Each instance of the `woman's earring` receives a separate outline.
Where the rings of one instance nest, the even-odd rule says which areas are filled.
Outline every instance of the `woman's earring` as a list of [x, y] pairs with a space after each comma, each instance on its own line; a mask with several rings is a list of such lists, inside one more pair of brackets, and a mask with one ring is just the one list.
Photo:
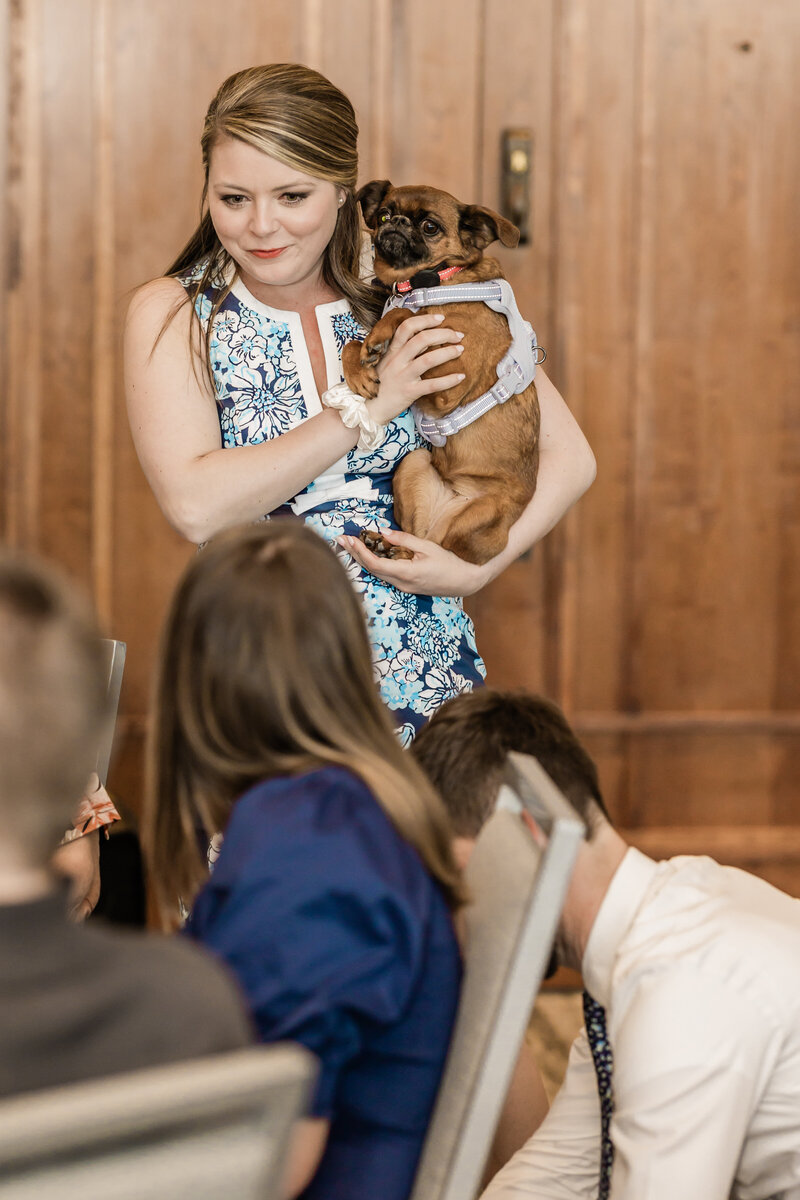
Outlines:
[[340, 208], [344, 203], [347, 196], [341, 195], [338, 202]]

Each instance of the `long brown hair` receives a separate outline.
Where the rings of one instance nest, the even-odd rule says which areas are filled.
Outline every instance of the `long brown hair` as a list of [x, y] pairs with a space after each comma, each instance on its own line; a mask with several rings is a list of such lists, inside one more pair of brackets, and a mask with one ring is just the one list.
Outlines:
[[[199, 321], [195, 308], [197, 298], [211, 288], [215, 295], [202, 337], [205, 368], [210, 378], [209, 345], [214, 318], [229, 292], [236, 273], [235, 264], [219, 241], [208, 210], [207, 197], [210, 159], [214, 146], [222, 137], [233, 137], [306, 174], [334, 183], [343, 190], [346, 198], [338, 213], [336, 226], [323, 258], [323, 277], [327, 285], [345, 295], [357, 319], [369, 328], [381, 313], [382, 299], [374, 288], [359, 277], [362, 240], [360, 213], [354, 196], [358, 171], [357, 141], [358, 129], [353, 108], [346, 96], [321, 74], [300, 64], [266, 64], [242, 70], [224, 81], [209, 106], [201, 138], [204, 178], [199, 225], [166, 274], [176, 276], [202, 263], [203, 269], [188, 287], [187, 298], [192, 304], [194, 321]], [[167, 321], [182, 307], [180, 302]]]
[[376, 689], [364, 618], [356, 595], [336, 555], [320, 537], [298, 521], [278, 519], [219, 534], [190, 564], [178, 586], [164, 630], [149, 754], [150, 774], [143, 838], [162, 915], [175, 914], [178, 895], [188, 904], [207, 875], [199, 837], [223, 831], [235, 799], [253, 784], [277, 775], [298, 775], [329, 763], [347, 767], [366, 783], [401, 835], [414, 846], [454, 907], [463, 901], [462, 883], [451, 850], [452, 831], [443, 804], [420, 769], [402, 749]]

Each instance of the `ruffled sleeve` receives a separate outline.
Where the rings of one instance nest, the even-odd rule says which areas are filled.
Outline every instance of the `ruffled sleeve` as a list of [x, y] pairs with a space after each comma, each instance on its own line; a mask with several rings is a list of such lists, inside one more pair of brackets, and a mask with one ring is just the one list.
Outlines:
[[66, 832], [62, 840], [62, 845], [93, 832], [98, 829], [103, 828], [121, 819], [120, 815], [106, 790], [98, 781], [97, 788], [82, 798], [74, 818], [73, 827]]
[[340, 1072], [362, 1052], [368, 1039], [400, 1019], [417, 982], [434, 887], [415, 851], [398, 835], [367, 788], [345, 770], [327, 768], [300, 779], [268, 781], [237, 801], [213, 875], [198, 897], [186, 931], [222, 957], [240, 980], [262, 1041], [293, 1040], [302, 1043], [320, 1059], [321, 1070], [314, 1115], [331, 1116]]

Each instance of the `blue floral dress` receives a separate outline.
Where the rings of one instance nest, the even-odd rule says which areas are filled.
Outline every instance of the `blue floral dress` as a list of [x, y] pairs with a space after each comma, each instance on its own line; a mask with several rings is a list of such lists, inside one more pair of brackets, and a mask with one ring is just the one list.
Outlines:
[[[389, 424], [385, 442], [375, 451], [351, 450], [280, 509], [302, 518], [337, 549], [365, 609], [376, 677], [382, 698], [394, 716], [404, 745], [446, 699], [481, 684], [486, 671], [476, 648], [474, 628], [459, 599], [404, 593], [369, 573], [336, 546], [336, 538], [345, 533], [357, 536], [364, 527], [397, 527], [393, 519], [392, 472], [403, 456], [421, 444], [410, 413], [406, 412]], [[209, 346], [224, 448], [259, 443], [279, 436], [322, 410], [298, 313], [271, 308], [256, 299], [238, 277], [216, 316]], [[341, 350], [349, 340], [363, 340], [366, 332], [352, 314], [346, 300], [319, 305], [316, 312], [330, 387], [342, 380]], [[196, 305], [201, 322], [207, 323], [213, 302], [213, 290], [199, 296]], [[200, 264], [180, 279], [185, 286], [203, 270]]]

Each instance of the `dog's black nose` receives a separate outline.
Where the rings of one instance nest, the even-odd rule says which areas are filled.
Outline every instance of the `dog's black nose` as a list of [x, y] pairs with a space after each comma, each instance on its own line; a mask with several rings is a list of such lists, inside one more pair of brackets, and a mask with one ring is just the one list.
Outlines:
[[383, 228], [391, 227], [400, 228], [411, 227], [411, 222], [409, 218], [402, 214], [394, 214], [389, 220], [383, 224]]

